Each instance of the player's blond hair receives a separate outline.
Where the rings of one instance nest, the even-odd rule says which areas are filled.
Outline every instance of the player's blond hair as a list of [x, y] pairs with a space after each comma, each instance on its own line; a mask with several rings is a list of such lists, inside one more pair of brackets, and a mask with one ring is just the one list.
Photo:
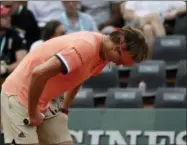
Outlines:
[[121, 28], [116, 31], [115, 31], [110, 34], [110, 38], [114, 43], [119, 44], [121, 40], [121, 36], [123, 40], [124, 39], [125, 44], [127, 47], [125, 49], [132, 57], [136, 62], [142, 62], [140, 61], [148, 59], [149, 55], [149, 49], [144, 37], [143, 33], [139, 30], [138, 29], [127, 26], [126, 26], [122, 28]]

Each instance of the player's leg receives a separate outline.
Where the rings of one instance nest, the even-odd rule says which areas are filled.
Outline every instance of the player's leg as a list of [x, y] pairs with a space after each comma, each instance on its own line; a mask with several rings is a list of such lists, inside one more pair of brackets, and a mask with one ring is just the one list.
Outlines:
[[11, 144], [13, 140], [14, 140], [17, 145], [38, 145], [38, 138], [36, 130], [36, 127], [29, 127], [24, 125], [23, 123], [23, 119], [27, 117], [28, 113], [26, 108], [18, 102], [15, 96], [8, 96], [3, 93], [1, 93], [1, 114], [2, 126], [4, 134], [5, 142], [7, 144]]
[[68, 118], [66, 114], [59, 112], [57, 112], [59, 113], [55, 116], [49, 119], [46, 119], [38, 128], [38, 133], [40, 145], [72, 145], [72, 140], [68, 130]]
[[45, 115], [47, 119], [40, 125], [38, 129], [38, 133], [40, 144], [41, 145], [72, 145], [72, 141], [71, 137], [69, 133], [68, 126], [68, 116], [65, 114], [59, 111], [62, 107], [63, 101], [63, 97], [57, 97], [59, 98], [55, 98], [52, 102], [51, 100], [50, 105], [48, 110], [45, 114]]

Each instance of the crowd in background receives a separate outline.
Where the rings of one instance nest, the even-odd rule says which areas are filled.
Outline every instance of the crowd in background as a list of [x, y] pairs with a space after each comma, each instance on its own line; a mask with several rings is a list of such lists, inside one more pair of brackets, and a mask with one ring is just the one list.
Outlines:
[[84, 30], [89, 31], [99, 31], [104, 34], [108, 34], [117, 28], [127, 25], [135, 27], [143, 32], [150, 50], [155, 37], [160, 36], [176, 34], [182, 34], [186, 35], [186, 24], [187, 14], [185, 1], [114, 1], [116, 2], [108, 1], [83, 0], [79, 1], [30, 1], [26, 2], [20, 1], [1, 1], [1, 20], [0, 39], [1, 49], [0, 53], [1, 63], [1, 76], [5, 78], [12, 72], [28, 52], [33, 50], [44, 41], [54, 37]]
[[152, 45], [156, 37], [160, 36], [181, 34], [187, 36], [187, 8], [187, 2], [183, 1], [107, 1], [85, 0], [79, 1], [27, 1], [0, 1], [0, 53], [1, 73], [0, 86], [4, 80], [17, 66], [26, 55], [37, 49], [39, 45], [48, 40], [55, 37], [60, 36], [79, 31], [91, 31], [100, 32], [104, 34], [108, 34], [120, 27], [127, 25], [140, 29], [144, 34], [147, 43], [151, 52]]
[[143, 32], [150, 50], [155, 37], [174, 34], [186, 34], [186, 17], [187, 19], [186, 5], [185, 1], [114, 1], [116, 2], [108, 1], [83, 0], [79, 1], [30, 1], [26, 2], [16, 1], [1, 1], [1, 27], [0, 32], [1, 54], [0, 53], [2, 68], [1, 76], [5, 77], [12, 72], [15, 68], [28, 52], [34, 49], [44, 41], [54, 37], [84, 30], [89, 31], [99, 31], [104, 34], [107, 34], [111, 32], [116, 28], [126, 25], [135, 27]]

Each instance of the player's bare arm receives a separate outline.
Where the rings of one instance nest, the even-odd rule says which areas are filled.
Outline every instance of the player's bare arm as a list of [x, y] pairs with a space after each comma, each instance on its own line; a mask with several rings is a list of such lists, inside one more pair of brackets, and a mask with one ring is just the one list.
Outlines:
[[62, 63], [54, 56], [45, 62], [40, 65], [37, 66], [33, 69], [29, 87], [28, 100], [28, 110], [29, 118], [33, 126], [34, 125], [39, 125], [42, 121], [42, 117], [38, 110], [37, 111], [37, 106], [38, 102], [43, 90], [46, 83], [49, 79], [50, 78], [56, 75], [62, 71], [62, 69], [66, 69], [62, 67]]
[[63, 109], [68, 110], [69, 106], [72, 104], [73, 100], [78, 92], [82, 84], [79, 85], [73, 89], [65, 93], [64, 98], [64, 100]]

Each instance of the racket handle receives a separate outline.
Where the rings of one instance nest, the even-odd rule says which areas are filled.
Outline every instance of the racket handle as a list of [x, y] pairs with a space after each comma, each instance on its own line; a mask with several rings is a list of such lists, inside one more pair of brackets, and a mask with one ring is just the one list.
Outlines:
[[[30, 122], [29, 118], [24, 118], [23, 121], [24, 125], [28, 125], [27, 126], [31, 124], [31, 120]], [[42, 112], [41, 114], [44, 119], [45, 117], [45, 116]]]

